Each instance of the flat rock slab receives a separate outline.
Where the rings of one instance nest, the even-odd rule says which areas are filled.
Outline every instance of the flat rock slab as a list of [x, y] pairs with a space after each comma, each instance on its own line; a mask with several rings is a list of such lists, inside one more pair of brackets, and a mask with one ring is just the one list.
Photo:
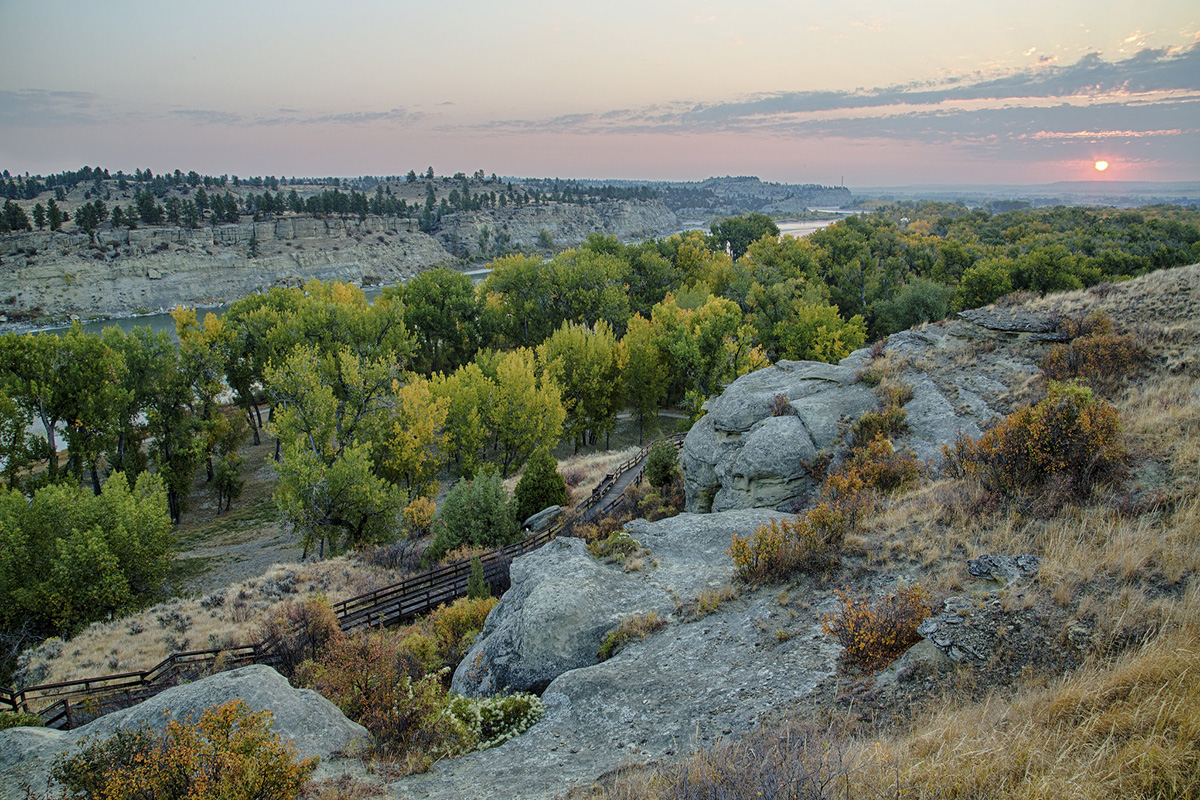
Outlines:
[[667, 618], [681, 601], [695, 598], [703, 589], [727, 583], [734, 567], [727, 553], [734, 533], [744, 536], [771, 519], [786, 515], [759, 509], [710, 515], [683, 515], [655, 522], [633, 521], [625, 529], [651, 552], [641, 570], [625, 573], [620, 565], [603, 563], [592, 557], [582, 539], [560, 538], [514, 561], [510, 573], [513, 584], [486, 619], [483, 630], [453, 676], [452, 690], [472, 697], [505, 691], [541, 691], [563, 672], [598, 663], [598, 649], [606, 634], [628, 616], [653, 612]]
[[[836, 597], [793, 620], [768, 596], [726, 602], [715, 613], [695, 622], [675, 623], [640, 642], [634, 642], [609, 661], [563, 673], [542, 694], [548, 710], [544, 719], [524, 734], [495, 749], [440, 763], [429, 773], [394, 782], [386, 788], [398, 798], [481, 798], [537, 800], [559, 797], [571, 787], [589, 784], [605, 772], [625, 765], [685, 754], [723, 737], [736, 738], [750, 730], [762, 716], [780, 710], [813, 690], [820, 681], [834, 672], [839, 647], [822, 637], [817, 619], [836, 604]], [[775, 631], [786, 628], [791, 637], [782, 641]]]

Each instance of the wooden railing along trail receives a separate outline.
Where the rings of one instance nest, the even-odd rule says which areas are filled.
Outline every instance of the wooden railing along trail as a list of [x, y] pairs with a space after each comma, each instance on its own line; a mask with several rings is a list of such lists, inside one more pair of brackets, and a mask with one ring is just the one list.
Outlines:
[[[274, 665], [279, 657], [261, 642], [239, 647], [177, 652], [150, 669], [32, 686], [20, 690], [0, 688], [0, 710], [38, 714], [46, 727], [69, 729], [110, 711], [138, 703], [174, 685], [217, 671], [256, 663]], [[336, 603], [333, 607], [342, 630], [347, 632], [405, 622], [465, 595], [471, 571], [470, 561], [462, 560], [429, 570], [389, 586]], [[501, 591], [508, 586], [510, 562], [516, 557], [535, 550], [556, 537], [564, 527], [561, 518], [543, 532], [480, 556], [487, 584]], [[586, 519], [611, 511], [621, 501], [621, 494], [600, 505], [628, 471], [639, 469], [630, 483], [640, 484], [644, 470], [640, 468], [648, 452], [647, 446], [604, 478], [589, 498], [577, 507]], [[681, 449], [683, 434], [667, 437]]]

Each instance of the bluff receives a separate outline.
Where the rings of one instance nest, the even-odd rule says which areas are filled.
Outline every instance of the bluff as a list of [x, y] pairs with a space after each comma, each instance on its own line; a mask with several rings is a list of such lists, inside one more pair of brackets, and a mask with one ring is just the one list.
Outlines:
[[93, 241], [83, 233], [49, 232], [18, 233], [0, 237], [0, 272], [7, 286], [0, 294], [0, 323], [78, 317], [126, 316], [171, 308], [179, 304], [201, 306], [222, 304], [276, 286], [298, 286], [311, 279], [343, 281], [363, 285], [399, 283], [426, 268], [453, 261], [456, 257], [485, 255], [503, 248], [536, 248], [547, 238], [558, 246], [574, 245], [596, 232], [614, 235], [623, 240], [670, 233], [678, 227], [677, 217], [659, 202], [613, 201], [584, 206], [561, 204], [447, 214], [432, 235], [420, 232], [414, 219], [368, 216], [364, 220], [286, 216], [273, 221], [237, 223], [189, 229], [175, 227], [99, 230]]

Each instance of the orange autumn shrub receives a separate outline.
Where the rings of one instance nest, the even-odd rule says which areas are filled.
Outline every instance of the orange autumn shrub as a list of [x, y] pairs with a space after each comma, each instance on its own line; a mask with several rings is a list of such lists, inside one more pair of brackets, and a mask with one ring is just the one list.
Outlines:
[[825, 616], [821, 628], [844, 647], [843, 655], [848, 661], [865, 669], [879, 668], [892, 661], [920, 639], [917, 629], [921, 622], [932, 613], [931, 597], [922, 587], [916, 586], [889, 593], [874, 601], [867, 597], [855, 597], [839, 591], [842, 606], [839, 610]]
[[84, 740], [78, 753], [56, 760], [51, 776], [65, 788], [65, 796], [82, 800], [143, 800], [198, 800], [215, 797], [224, 800], [293, 800], [318, 764], [316, 757], [299, 761], [294, 744], [271, 730], [271, 711], [252, 712], [239, 698], [205, 712], [198, 723], [172, 721], [164, 732], [156, 734], [148, 729], [121, 730], [104, 740]]
[[1045, 486], [1049, 480], [1079, 497], [1089, 494], [1095, 481], [1119, 469], [1126, 455], [1119, 439], [1120, 425], [1116, 409], [1095, 397], [1091, 389], [1075, 381], [1067, 383], [1051, 382], [1048, 397], [1037, 404], [1016, 411], [976, 441], [960, 436], [954, 446], [943, 449], [943, 466], [949, 474], [959, 477], [977, 476], [989, 491], [1005, 497], [1027, 493]]

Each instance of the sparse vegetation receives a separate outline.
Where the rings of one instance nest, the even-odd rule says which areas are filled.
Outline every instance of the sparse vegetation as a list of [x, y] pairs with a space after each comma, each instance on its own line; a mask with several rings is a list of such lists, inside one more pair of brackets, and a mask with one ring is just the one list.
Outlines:
[[858, 597], [838, 592], [842, 604], [839, 610], [822, 618], [822, 630], [843, 646], [843, 655], [850, 663], [868, 670], [883, 666], [901, 654], [920, 638], [916, 628], [932, 611], [931, 599], [927, 591], [918, 585], [887, 593], [878, 598]]
[[651, 634], [660, 630], [666, 626], [667, 622], [654, 611], [641, 614], [630, 615], [622, 619], [619, 625], [608, 633], [604, 638], [600, 646], [597, 656], [602, 662], [614, 656], [630, 642], [637, 639], [642, 639]]

